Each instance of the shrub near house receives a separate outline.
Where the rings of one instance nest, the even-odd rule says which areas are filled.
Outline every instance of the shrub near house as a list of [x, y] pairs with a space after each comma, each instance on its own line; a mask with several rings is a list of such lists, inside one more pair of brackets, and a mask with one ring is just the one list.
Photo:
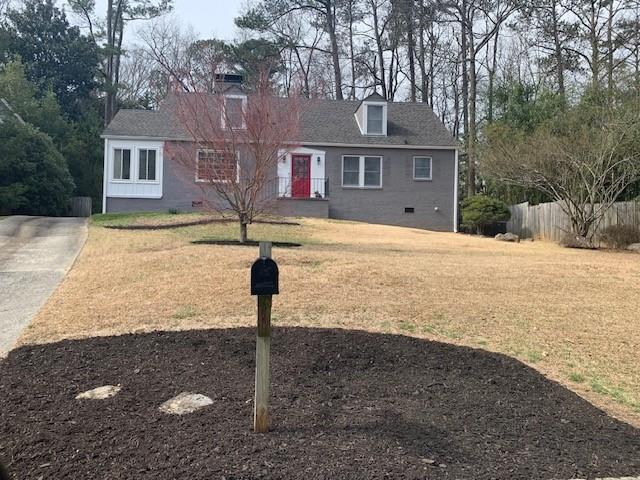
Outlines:
[[467, 229], [481, 233], [482, 229], [496, 222], [508, 221], [511, 214], [506, 204], [499, 200], [483, 195], [477, 195], [472, 197], [467, 198], [462, 201], [462, 225]]
[[59, 215], [66, 212], [74, 186], [64, 158], [56, 149], [48, 136], [27, 124], [22, 124], [15, 120], [9, 119], [0, 124], [0, 212], [45, 215]]

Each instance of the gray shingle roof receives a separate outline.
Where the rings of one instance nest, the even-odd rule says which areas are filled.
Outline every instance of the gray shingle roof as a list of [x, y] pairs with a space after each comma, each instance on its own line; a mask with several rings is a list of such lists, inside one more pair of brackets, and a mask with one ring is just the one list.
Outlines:
[[[387, 136], [366, 136], [361, 134], [354, 115], [361, 101], [309, 100], [301, 103], [302, 120], [301, 125], [301, 138], [297, 140], [302, 144], [309, 143], [320, 144], [324, 143], [362, 145], [387, 145], [453, 147], [459, 145], [426, 103], [408, 103], [388, 102], [388, 121]], [[155, 111], [121, 109], [103, 132], [103, 136], [147, 137], [170, 140], [187, 140], [188, 136], [174, 119], [167, 105]]]

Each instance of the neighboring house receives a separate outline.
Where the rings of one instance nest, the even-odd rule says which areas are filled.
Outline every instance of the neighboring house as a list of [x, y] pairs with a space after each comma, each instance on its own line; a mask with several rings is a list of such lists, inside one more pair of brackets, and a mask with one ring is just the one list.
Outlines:
[[[457, 143], [426, 103], [389, 103], [377, 93], [361, 101], [311, 100], [302, 105], [299, 147], [291, 150], [273, 173], [277, 186], [275, 211], [283, 215], [325, 217], [457, 232], [457, 174], [458, 170]], [[186, 211], [198, 208], [202, 194], [198, 186], [198, 164], [191, 183], [176, 174], [176, 167], [166, 146], [172, 142], [188, 141], [172, 114], [167, 101], [157, 110], [120, 110], [101, 135], [105, 142], [103, 212], [159, 211], [171, 209]], [[227, 89], [225, 101], [233, 108], [241, 108], [244, 99], [241, 89], [236, 85]], [[196, 163], [217, 161], [208, 151], [198, 151]], [[237, 76], [228, 75], [229, 81], [238, 82]]]

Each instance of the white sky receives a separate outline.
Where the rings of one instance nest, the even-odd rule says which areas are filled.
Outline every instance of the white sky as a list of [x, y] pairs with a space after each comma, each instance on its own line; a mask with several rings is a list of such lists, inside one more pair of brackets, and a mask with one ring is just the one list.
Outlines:
[[[217, 38], [231, 41], [235, 36], [236, 30], [234, 19], [246, 6], [248, 0], [174, 0], [174, 7], [172, 15], [178, 18], [184, 27], [191, 26], [201, 38]], [[106, 10], [106, 0], [96, 0], [96, 13], [103, 18]], [[133, 35], [141, 22], [136, 22], [130, 26]], [[73, 23], [73, 15], [67, 6], [67, 15]], [[65, 6], [64, 0], [58, 0], [59, 5]], [[135, 41], [135, 37], [129, 36], [129, 41]]]

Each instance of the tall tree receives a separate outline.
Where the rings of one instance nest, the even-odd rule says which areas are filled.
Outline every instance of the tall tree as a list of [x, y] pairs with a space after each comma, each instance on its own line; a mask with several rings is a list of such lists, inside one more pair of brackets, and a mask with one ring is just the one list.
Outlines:
[[343, 81], [339, 45], [338, 19], [340, 3], [343, 0], [281, 0], [274, 2], [267, 0], [263, 0], [255, 6], [251, 8], [235, 22], [243, 26], [260, 31], [266, 31], [276, 22], [292, 13], [306, 14], [310, 16], [311, 21], [316, 22], [327, 34], [329, 41], [329, 45], [325, 52], [331, 56], [333, 69], [334, 97], [339, 100], [344, 99], [343, 90]]
[[91, 39], [82, 35], [79, 28], [70, 25], [63, 11], [59, 10], [52, 0], [25, 0], [22, 9], [10, 9], [7, 15], [7, 56], [19, 56], [25, 66], [28, 79], [37, 86], [41, 94], [50, 89], [55, 93], [66, 114], [74, 118], [79, 117], [83, 99], [91, 94], [96, 85], [95, 79], [98, 65], [98, 54], [96, 45]]
[[467, 165], [467, 196], [475, 196], [477, 176], [476, 172], [477, 160], [477, 153], [476, 149], [478, 125], [477, 121], [478, 69], [477, 53], [485, 48], [494, 37], [499, 34], [500, 28], [507, 20], [520, 6], [510, 0], [463, 0], [459, 3], [443, 3], [442, 7], [448, 12], [460, 23], [461, 27], [463, 58], [463, 97], [467, 97], [465, 103], [468, 109], [468, 119], [465, 126], [465, 133]]
[[68, 0], [73, 10], [82, 17], [91, 36], [96, 44], [101, 43], [103, 56], [101, 72], [103, 79], [103, 89], [105, 94], [104, 113], [104, 121], [105, 125], [109, 123], [117, 111], [117, 96], [120, 78], [120, 69], [126, 25], [130, 22], [138, 20], [146, 20], [157, 17], [171, 10], [173, 0], [107, 0], [106, 18], [102, 18], [96, 14], [95, 0]]

